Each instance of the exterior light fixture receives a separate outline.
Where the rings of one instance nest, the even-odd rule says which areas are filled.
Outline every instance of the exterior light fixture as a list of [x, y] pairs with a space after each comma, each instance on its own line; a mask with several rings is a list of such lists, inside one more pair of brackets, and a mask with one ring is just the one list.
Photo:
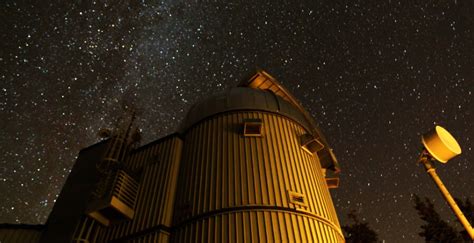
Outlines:
[[461, 148], [456, 140], [447, 130], [440, 126], [436, 126], [434, 129], [422, 136], [422, 144], [425, 145], [418, 161], [423, 164], [427, 172], [435, 182], [445, 199], [455, 214], [470, 236], [473, 241], [474, 239], [474, 230], [443, 183], [437, 174], [433, 162], [436, 160], [442, 163], [444, 163], [458, 155], [461, 154]]

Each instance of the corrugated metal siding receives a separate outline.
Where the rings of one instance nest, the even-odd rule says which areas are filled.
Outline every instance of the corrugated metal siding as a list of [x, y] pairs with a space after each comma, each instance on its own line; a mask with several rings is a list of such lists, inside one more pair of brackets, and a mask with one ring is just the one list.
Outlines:
[[[253, 232], [267, 232], [262, 228], [258, 228], [265, 222], [272, 224], [279, 221], [279, 226], [268, 234], [293, 240], [306, 241], [306, 237], [312, 236], [315, 230], [329, 239], [335, 239], [339, 242], [343, 241], [338, 219], [316, 155], [309, 154], [300, 147], [299, 138], [305, 131], [303, 127], [288, 118], [273, 113], [257, 112], [236, 112], [222, 114], [202, 122], [190, 129], [185, 136], [179, 183], [175, 209], [175, 224], [187, 223], [183, 226], [179, 227], [172, 237], [174, 242], [197, 242], [194, 237], [200, 230], [215, 232], [215, 235], [202, 235], [202, 242], [220, 241], [225, 242], [234, 239], [229, 235], [221, 235], [227, 230], [232, 231], [234, 226]], [[220, 210], [251, 205], [293, 209], [297, 207], [288, 201], [288, 190], [304, 194], [307, 200], [306, 214], [298, 215], [293, 212], [278, 212], [279, 217], [284, 217], [284, 220], [273, 221], [273, 216], [266, 219], [263, 213], [241, 212], [242, 224], [236, 224], [229, 221], [234, 213], [217, 216], [212, 213]], [[244, 119], [263, 119], [263, 137], [243, 137], [241, 130]], [[287, 224], [293, 222], [290, 228], [280, 226], [283, 221]], [[186, 222], [195, 217], [195, 222]], [[203, 218], [202, 214], [210, 214]], [[222, 226], [228, 227], [225, 231]]]
[[85, 214], [78, 225], [77, 225], [74, 233], [72, 242], [84, 242], [88, 241], [91, 242], [95, 242], [97, 241], [98, 233], [101, 228], [98, 222], [91, 218], [86, 215]]
[[8, 228], [10, 229], [0, 229], [0, 242], [3, 243], [34, 243], [39, 242], [41, 235], [42, 231], [41, 230], [33, 229], [14, 229]]
[[[143, 169], [140, 182], [137, 204], [135, 211], [135, 215], [133, 221], [125, 221], [119, 224], [105, 228], [98, 241], [102, 242], [117, 239], [149, 229], [153, 227], [161, 226], [171, 227], [174, 200], [181, 156], [182, 142], [180, 138], [175, 136], [167, 139], [161, 142], [150, 146], [130, 156], [127, 165], [133, 170]], [[160, 239], [165, 236], [159, 236]]]
[[128, 243], [165, 243], [169, 242], [169, 234], [168, 232], [156, 231], [157, 232], [153, 232], [144, 236], [139, 237], [131, 239], [126, 241]]
[[331, 227], [316, 218], [308, 217], [304, 215], [279, 211], [238, 211], [234, 213], [213, 215], [205, 220], [199, 220], [179, 228], [172, 235], [171, 241], [183, 243], [190, 242], [202, 243], [211, 242], [226, 242], [230, 243], [235, 242], [319, 242], [332, 243], [345, 242], [340, 234]]

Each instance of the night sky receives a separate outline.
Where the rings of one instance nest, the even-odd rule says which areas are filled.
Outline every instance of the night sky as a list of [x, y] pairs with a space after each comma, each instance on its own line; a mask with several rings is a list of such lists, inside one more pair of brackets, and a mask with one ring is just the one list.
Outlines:
[[49, 1], [28, 5], [8, 0], [0, 2], [0, 195], [0, 223], [44, 223], [80, 149], [100, 141], [96, 134], [100, 128], [110, 127], [120, 115], [123, 103], [132, 104], [139, 109], [138, 123], [144, 134], [142, 145], [173, 132], [191, 105], [203, 97], [232, 87], [259, 67], [273, 75], [297, 97], [316, 119], [341, 163], [341, 186], [332, 193], [342, 226], [349, 223], [346, 214], [354, 209], [386, 242], [421, 242], [418, 232], [422, 223], [413, 207], [412, 197], [413, 193], [431, 198], [445, 220], [453, 221], [454, 217], [432, 181], [416, 161], [421, 148], [420, 135], [439, 124], [447, 128], [458, 140], [464, 153], [437, 170], [454, 197], [474, 199], [474, 108], [474, 1], [373, 1], [365, 3], [358, 1], [257, 1], [226, 3], [219, 1]]

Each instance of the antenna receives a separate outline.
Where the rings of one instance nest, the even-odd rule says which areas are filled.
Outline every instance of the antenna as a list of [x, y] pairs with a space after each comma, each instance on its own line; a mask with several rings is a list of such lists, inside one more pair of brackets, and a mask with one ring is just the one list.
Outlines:
[[107, 227], [111, 222], [121, 218], [133, 219], [134, 211], [139, 184], [134, 178], [126, 172], [130, 169], [124, 164], [125, 160], [135, 144], [141, 140], [140, 129], [134, 124], [136, 117], [136, 113], [134, 108], [123, 104], [124, 113], [118, 120], [115, 129], [101, 129], [98, 133], [100, 137], [108, 138], [106, 151], [104, 157], [96, 163], [96, 167], [99, 174], [99, 179], [92, 194], [86, 211], [88, 215]]
[[104, 158], [97, 162], [96, 165], [97, 170], [104, 175], [109, 174], [114, 174], [119, 169], [123, 167], [123, 162], [128, 154], [141, 140], [140, 129], [135, 125], [136, 115], [135, 108], [123, 102], [122, 107], [124, 111], [122, 116], [117, 121], [116, 127], [112, 129], [106, 128], [101, 129], [98, 133], [98, 136], [102, 138], [108, 139], [108, 146]]

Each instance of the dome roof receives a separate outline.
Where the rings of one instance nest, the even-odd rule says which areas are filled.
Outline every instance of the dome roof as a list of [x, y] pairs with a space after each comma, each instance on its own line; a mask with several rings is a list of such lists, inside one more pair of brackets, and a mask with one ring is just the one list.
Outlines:
[[297, 122], [301, 125], [324, 146], [323, 149], [317, 152], [320, 161], [323, 168], [327, 168], [339, 173], [339, 164], [332, 150], [314, 120], [311, 116], [288, 90], [284, 87], [274, 78], [263, 70], [260, 70], [249, 79], [241, 82], [238, 87], [210, 96], [192, 106], [188, 112], [179, 129], [179, 133], [184, 133], [192, 126], [207, 118], [220, 113], [236, 111], [262, 111], [276, 113], [289, 118]]
[[245, 87], [236, 87], [227, 91], [208, 97], [192, 106], [188, 112], [180, 127], [179, 131], [184, 132], [192, 126], [204, 119], [219, 113], [243, 110], [252, 110], [272, 112], [280, 114], [296, 121], [306, 128], [309, 132], [311, 126], [305, 118], [303, 114], [290, 103], [279, 96], [268, 90], [262, 90]]

